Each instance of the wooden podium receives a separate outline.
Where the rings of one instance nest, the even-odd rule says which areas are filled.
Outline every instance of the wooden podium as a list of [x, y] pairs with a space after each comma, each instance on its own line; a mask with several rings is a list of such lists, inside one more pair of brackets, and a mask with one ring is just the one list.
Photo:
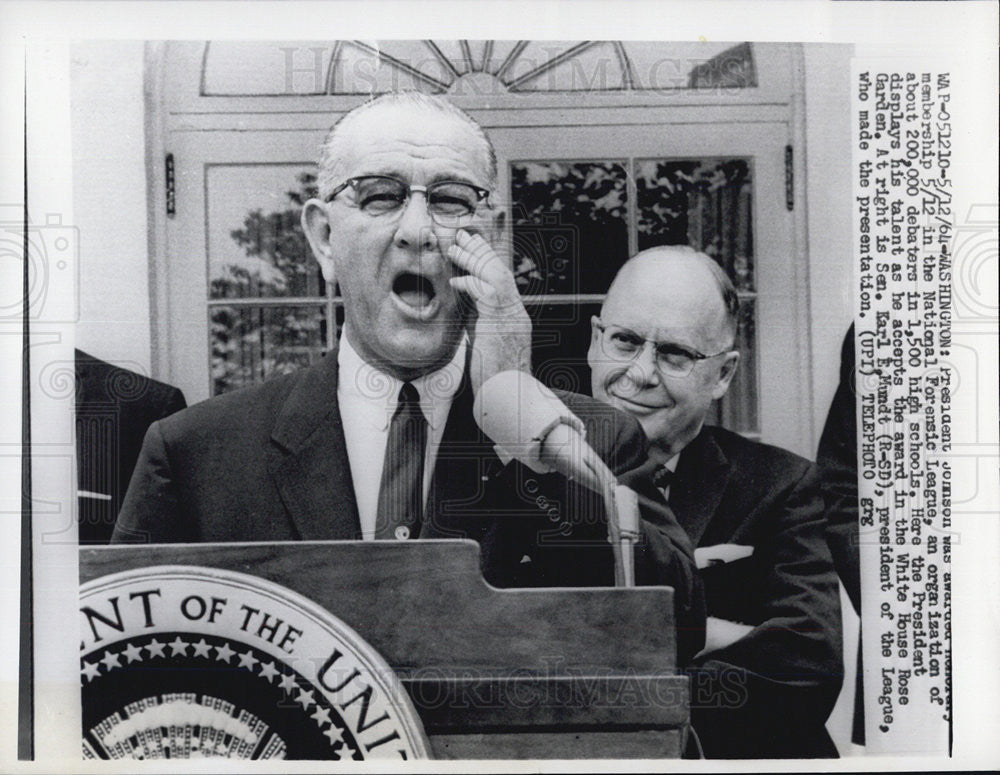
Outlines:
[[479, 570], [478, 545], [469, 540], [404, 542], [301, 542], [100, 547], [80, 549], [81, 583], [116, 572], [166, 565], [197, 566], [245, 573], [282, 585], [310, 599], [351, 627], [379, 653], [400, 678], [421, 719], [435, 758], [490, 759], [651, 758], [678, 757], [683, 749], [689, 704], [688, 678], [677, 674], [672, 589], [666, 587], [497, 589], [486, 584]]

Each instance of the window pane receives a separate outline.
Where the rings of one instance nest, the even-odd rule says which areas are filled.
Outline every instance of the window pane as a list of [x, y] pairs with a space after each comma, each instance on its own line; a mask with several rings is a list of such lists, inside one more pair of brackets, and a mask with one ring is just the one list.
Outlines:
[[503, 74], [504, 83], [511, 83], [527, 76], [545, 64], [569, 51], [578, 45], [581, 41], [525, 41], [526, 45], [522, 49], [519, 54]]
[[[482, 61], [482, 52], [478, 49], [474, 52], [472, 46], [469, 47], [469, 54], [473, 56], [471, 62], [466, 56], [462, 41], [455, 39], [436, 39], [431, 42], [450, 63], [459, 74], [469, 72], [478, 68]], [[467, 45], [470, 41], [464, 41]], [[383, 42], [383, 46], [387, 44]]]
[[212, 165], [206, 170], [209, 280], [209, 299], [325, 296], [325, 285], [317, 263], [313, 257], [300, 225], [301, 204], [315, 193], [315, 175], [309, 166], [276, 164], [272, 165]]
[[718, 404], [716, 422], [734, 431], [751, 433], [759, 431], [755, 321], [755, 291], [752, 208], [752, 180], [749, 159], [636, 160], [636, 183], [638, 246], [640, 250], [659, 245], [689, 245], [708, 254], [720, 264], [741, 294], [741, 316], [738, 343], [742, 356], [741, 364], [727, 394]]
[[508, 59], [520, 42], [515, 40], [495, 40], [489, 42], [489, 58], [484, 68], [485, 71], [491, 73], [497, 73]]
[[599, 91], [624, 89], [626, 85], [625, 73], [622, 68], [622, 60], [613, 42], [595, 42], [574, 55], [554, 66], [536, 74], [526, 76], [509, 84], [513, 91]]
[[[466, 41], [438, 39], [433, 43], [459, 74], [481, 70], [498, 76], [513, 91], [595, 91], [625, 89], [664, 91], [691, 89], [727, 92], [758, 85], [752, 46], [748, 43], [715, 42], [589, 41]], [[389, 40], [373, 41], [214, 41], [207, 44], [202, 75], [202, 94], [209, 96], [317, 96], [327, 93], [368, 95], [407, 88], [434, 93], [448, 91], [456, 75], [423, 40]], [[517, 46], [519, 53], [507, 62]]]
[[[344, 43], [342, 57], [338, 63], [337, 77], [342, 78], [345, 84], [353, 83], [354, 91], [368, 94], [411, 89], [434, 93], [442, 91], [451, 83], [453, 76], [425, 41], [382, 40], [378, 41]], [[341, 90], [335, 85], [335, 92]]]
[[212, 393], [216, 395], [241, 387], [257, 383], [269, 377], [292, 372], [317, 360], [325, 350], [327, 324], [324, 305], [306, 307], [255, 307], [215, 306], [210, 309]]
[[613, 161], [587, 162], [516, 162], [511, 164], [514, 269], [522, 294], [604, 293], [617, 270], [628, 256], [626, 165]]
[[710, 255], [726, 270], [739, 292], [754, 291], [754, 270], [751, 173], [749, 161], [745, 159], [708, 159], [704, 160], [636, 160], [636, 175], [638, 218], [638, 246], [640, 250], [659, 245], [689, 245]]
[[542, 304], [529, 306], [528, 311], [533, 323], [532, 340], [533, 372], [538, 379], [550, 387], [591, 395], [590, 372], [587, 362], [591, 331], [590, 318], [599, 314], [600, 304], [591, 303], [571, 304]]

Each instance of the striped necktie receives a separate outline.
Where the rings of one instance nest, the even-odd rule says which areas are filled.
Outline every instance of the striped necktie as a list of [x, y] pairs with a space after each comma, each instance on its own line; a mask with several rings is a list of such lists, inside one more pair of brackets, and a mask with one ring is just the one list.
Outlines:
[[427, 423], [420, 406], [418, 392], [412, 383], [406, 382], [400, 389], [397, 408], [390, 424], [381, 479], [376, 522], [375, 538], [404, 540], [417, 537], [422, 519], [424, 458], [427, 439]]

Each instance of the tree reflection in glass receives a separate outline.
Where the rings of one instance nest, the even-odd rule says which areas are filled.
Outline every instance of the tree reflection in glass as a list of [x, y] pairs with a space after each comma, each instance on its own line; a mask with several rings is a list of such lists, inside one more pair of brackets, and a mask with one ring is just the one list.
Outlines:
[[626, 167], [625, 163], [610, 161], [588, 162], [516, 162], [511, 165], [511, 186], [514, 268], [520, 289], [526, 295], [549, 294], [604, 293], [617, 270], [628, 256], [627, 202]]
[[295, 305], [262, 305], [210, 304], [211, 374], [213, 394], [218, 394], [261, 381], [271, 376], [292, 372], [315, 361], [325, 349], [327, 326], [324, 282], [300, 226], [301, 205], [316, 192], [315, 174], [302, 172], [296, 177], [300, 188], [284, 192], [289, 206], [266, 213], [258, 206], [246, 212], [241, 228], [230, 230], [229, 235], [238, 250], [227, 250], [223, 256], [212, 256], [210, 263], [210, 299], [215, 300], [292, 297], [303, 302]]

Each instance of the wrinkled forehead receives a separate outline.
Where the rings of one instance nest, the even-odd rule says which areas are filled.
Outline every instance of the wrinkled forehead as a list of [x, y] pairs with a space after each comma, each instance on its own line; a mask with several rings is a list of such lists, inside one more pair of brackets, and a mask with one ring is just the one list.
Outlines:
[[484, 187], [490, 186], [489, 150], [486, 142], [473, 126], [458, 116], [423, 106], [389, 104], [378, 106], [347, 117], [337, 131], [335, 145], [334, 172], [344, 177], [366, 174], [395, 174], [408, 177], [417, 169], [424, 177], [441, 179], [457, 177]]

